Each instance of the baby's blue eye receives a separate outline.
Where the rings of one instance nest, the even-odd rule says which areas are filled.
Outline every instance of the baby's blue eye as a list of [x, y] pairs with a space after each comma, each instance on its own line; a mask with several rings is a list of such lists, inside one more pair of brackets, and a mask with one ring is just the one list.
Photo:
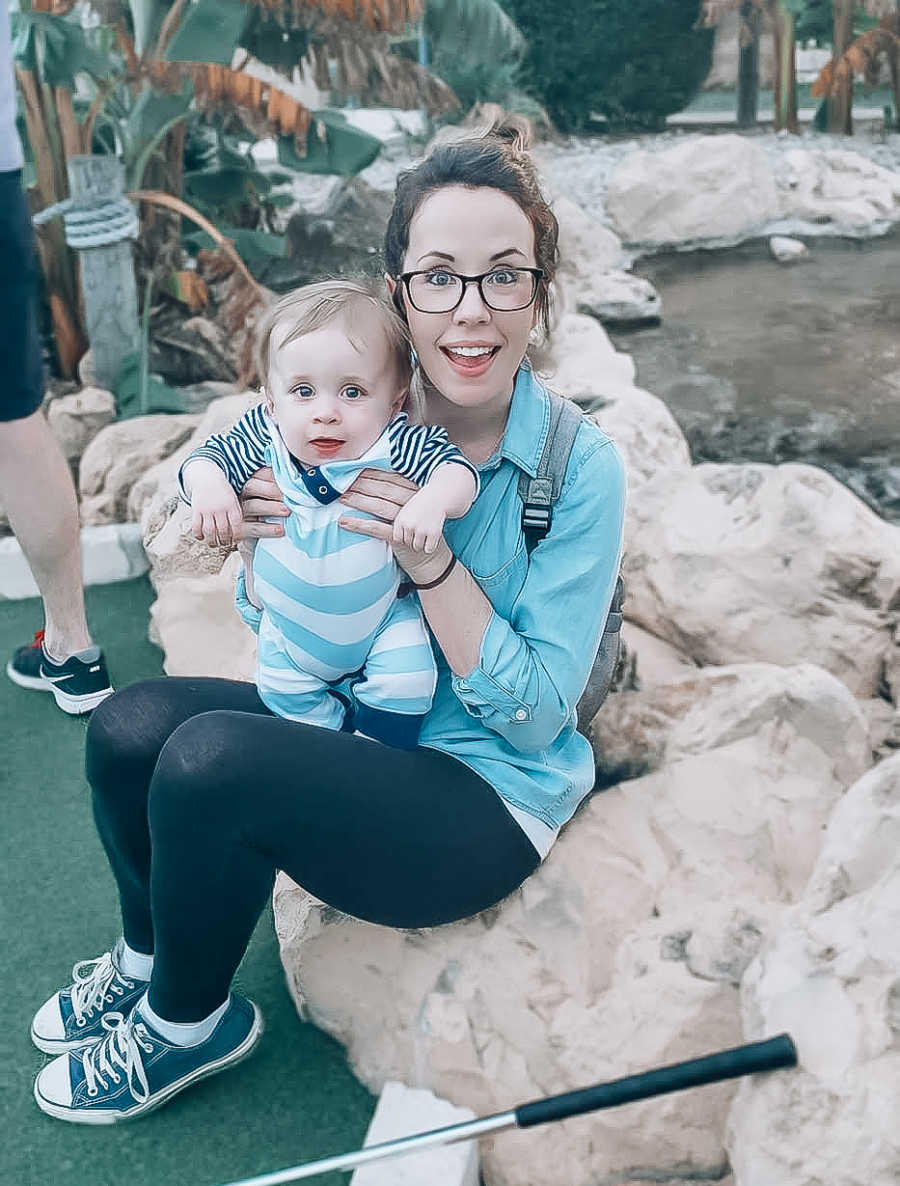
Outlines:
[[355, 385], [349, 385], [343, 389], [343, 396], [351, 401], [355, 401], [363, 397], [365, 393], [361, 388]]
[[300, 399], [307, 399], [312, 397], [315, 393], [311, 385], [303, 384], [299, 384], [292, 388], [291, 389], [290, 394]]

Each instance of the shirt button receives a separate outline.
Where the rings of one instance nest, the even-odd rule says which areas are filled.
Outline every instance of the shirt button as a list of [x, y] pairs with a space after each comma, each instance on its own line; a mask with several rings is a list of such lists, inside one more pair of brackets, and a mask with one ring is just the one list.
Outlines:
[[523, 721], [527, 720], [528, 716], [527, 710], [523, 709], [520, 709], [515, 712], [515, 719], [519, 721]]

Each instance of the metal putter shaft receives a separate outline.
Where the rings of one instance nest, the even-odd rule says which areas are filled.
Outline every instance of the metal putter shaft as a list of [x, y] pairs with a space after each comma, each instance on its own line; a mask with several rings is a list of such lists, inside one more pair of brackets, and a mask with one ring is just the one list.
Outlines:
[[421, 1151], [428, 1148], [473, 1139], [488, 1133], [514, 1128], [526, 1128], [659, 1095], [751, 1074], [791, 1067], [797, 1065], [797, 1052], [790, 1035], [784, 1033], [778, 1036], [600, 1084], [527, 1103], [507, 1112], [396, 1139], [344, 1154], [234, 1182], [227, 1186], [274, 1186], [311, 1177], [331, 1171], [348, 1170], [374, 1161]]

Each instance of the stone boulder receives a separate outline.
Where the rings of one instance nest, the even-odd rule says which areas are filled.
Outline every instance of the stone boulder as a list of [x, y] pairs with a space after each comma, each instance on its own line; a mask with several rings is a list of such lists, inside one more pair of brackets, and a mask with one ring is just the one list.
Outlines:
[[785, 264], [792, 264], [810, 259], [809, 249], [803, 241], [788, 236], [772, 236], [768, 242], [770, 254], [777, 262]]
[[565, 314], [555, 330], [550, 343], [536, 354], [535, 362], [539, 371], [553, 390], [576, 400], [612, 438], [621, 451], [626, 464], [630, 490], [666, 468], [690, 466], [689, 448], [683, 434], [663, 401], [634, 385], [634, 363], [630, 355], [616, 351], [604, 329], [595, 319], [581, 314]]
[[841, 149], [812, 152], [797, 148], [789, 150], [785, 155], [780, 185], [783, 215], [819, 223], [830, 222], [851, 228], [868, 226], [883, 220], [896, 221], [900, 216], [900, 174], [879, 165], [858, 153]]
[[[870, 762], [869, 727], [863, 711], [841, 681], [813, 663], [789, 667], [758, 663], [678, 671], [668, 679], [611, 696], [590, 725], [599, 779], [605, 784], [658, 770], [666, 764], [732, 743], [758, 728], [781, 727], [790, 719], [792, 732], [817, 747], [825, 730], [843, 730], [847, 757], [838, 761], [835, 775], [848, 786]], [[793, 710], [792, 704], [815, 704], [815, 711], [803, 718]], [[799, 793], [786, 786], [785, 799], [792, 802]]]
[[896, 1122], [900, 1077], [900, 793], [900, 754], [879, 764], [848, 790], [833, 814], [819, 858], [803, 898], [786, 915], [745, 976], [742, 988], [745, 1028], [751, 1038], [788, 1030], [798, 1046], [800, 1068], [743, 1082], [730, 1116], [728, 1146], [738, 1186], [896, 1186], [900, 1161], [900, 1125]]
[[577, 312], [592, 316], [604, 324], [615, 326], [636, 326], [659, 322], [662, 316], [662, 300], [654, 285], [648, 280], [624, 271], [613, 271], [596, 275], [577, 292], [575, 303]]
[[191, 435], [199, 420], [199, 416], [158, 414], [136, 417], [107, 425], [89, 443], [82, 456], [79, 468], [79, 484], [81, 500], [81, 516], [83, 524], [97, 524], [126, 521], [129, 495], [133, 486], [147, 470], [169, 455]]
[[98, 387], [86, 387], [80, 391], [53, 399], [47, 410], [48, 423], [67, 460], [73, 462], [80, 458], [89, 443], [101, 429], [115, 420], [116, 414], [115, 396], [110, 392]]
[[622, 636], [629, 662], [633, 667], [637, 688], [650, 688], [696, 670], [696, 665], [685, 655], [674, 647], [626, 619], [622, 627]]
[[607, 208], [614, 229], [628, 245], [670, 245], [714, 239], [740, 239], [780, 215], [780, 203], [771, 161], [763, 148], [739, 134], [704, 137], [692, 137], [663, 151], [636, 151], [615, 168], [608, 183]]
[[151, 607], [150, 637], [165, 653], [164, 669], [168, 675], [207, 676], [254, 681], [256, 672], [256, 636], [240, 619], [234, 607], [234, 584], [241, 563], [237, 552], [227, 555], [219, 572], [208, 575], [183, 575], [164, 580], [158, 587], [156, 600]]
[[568, 197], [560, 196], [553, 200], [553, 209], [559, 224], [559, 276], [578, 285], [589, 284], [594, 274], [626, 269], [630, 266], [631, 258], [625, 251], [620, 238], [611, 230]]
[[[695, 717], [682, 711], [683, 732], [662, 769], [591, 797], [566, 828], [544, 864], [508, 900], [474, 918], [432, 930], [405, 932], [355, 921], [319, 903], [282, 875], [275, 888], [275, 919], [289, 986], [301, 1012], [344, 1044], [357, 1076], [376, 1093], [388, 1078], [429, 1089], [480, 1114], [741, 1042], [738, 981], [787, 903], [797, 899], [808, 879], [826, 821], [848, 783], [860, 775], [870, 755], [853, 698], [838, 682], [812, 673], [750, 670], [744, 686], [750, 691], [743, 710], [739, 675], [733, 674], [723, 726], [717, 695], [706, 695]], [[486, 1186], [594, 1186], [598, 1183], [718, 1179], [728, 1173], [723, 1131], [735, 1084], [723, 1084], [485, 1142], [482, 1162]]]
[[703, 465], [670, 469], [632, 489], [628, 510], [626, 568], [629, 618], [705, 665], [756, 661], [783, 663], [816, 662], [844, 681], [857, 696], [877, 695], [887, 660], [896, 653], [892, 638], [900, 616], [900, 528], [882, 520], [844, 486], [822, 470], [804, 464]]
[[132, 488], [128, 500], [128, 517], [138, 522], [146, 510], [158, 495], [162, 500], [178, 493], [177, 478], [180, 467], [189, 454], [211, 435], [227, 430], [251, 407], [260, 400], [258, 392], [245, 391], [218, 398], [209, 403], [204, 412], [196, 421], [196, 425], [190, 437], [166, 457], [145, 471]]

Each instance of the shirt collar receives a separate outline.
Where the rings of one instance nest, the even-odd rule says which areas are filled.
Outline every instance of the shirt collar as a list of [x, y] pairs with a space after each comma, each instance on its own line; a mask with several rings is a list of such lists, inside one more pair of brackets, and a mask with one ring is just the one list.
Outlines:
[[507, 420], [507, 425], [500, 447], [500, 456], [511, 461], [534, 478], [536, 474], [549, 430], [550, 402], [546, 390], [527, 362], [523, 362], [517, 374]]

